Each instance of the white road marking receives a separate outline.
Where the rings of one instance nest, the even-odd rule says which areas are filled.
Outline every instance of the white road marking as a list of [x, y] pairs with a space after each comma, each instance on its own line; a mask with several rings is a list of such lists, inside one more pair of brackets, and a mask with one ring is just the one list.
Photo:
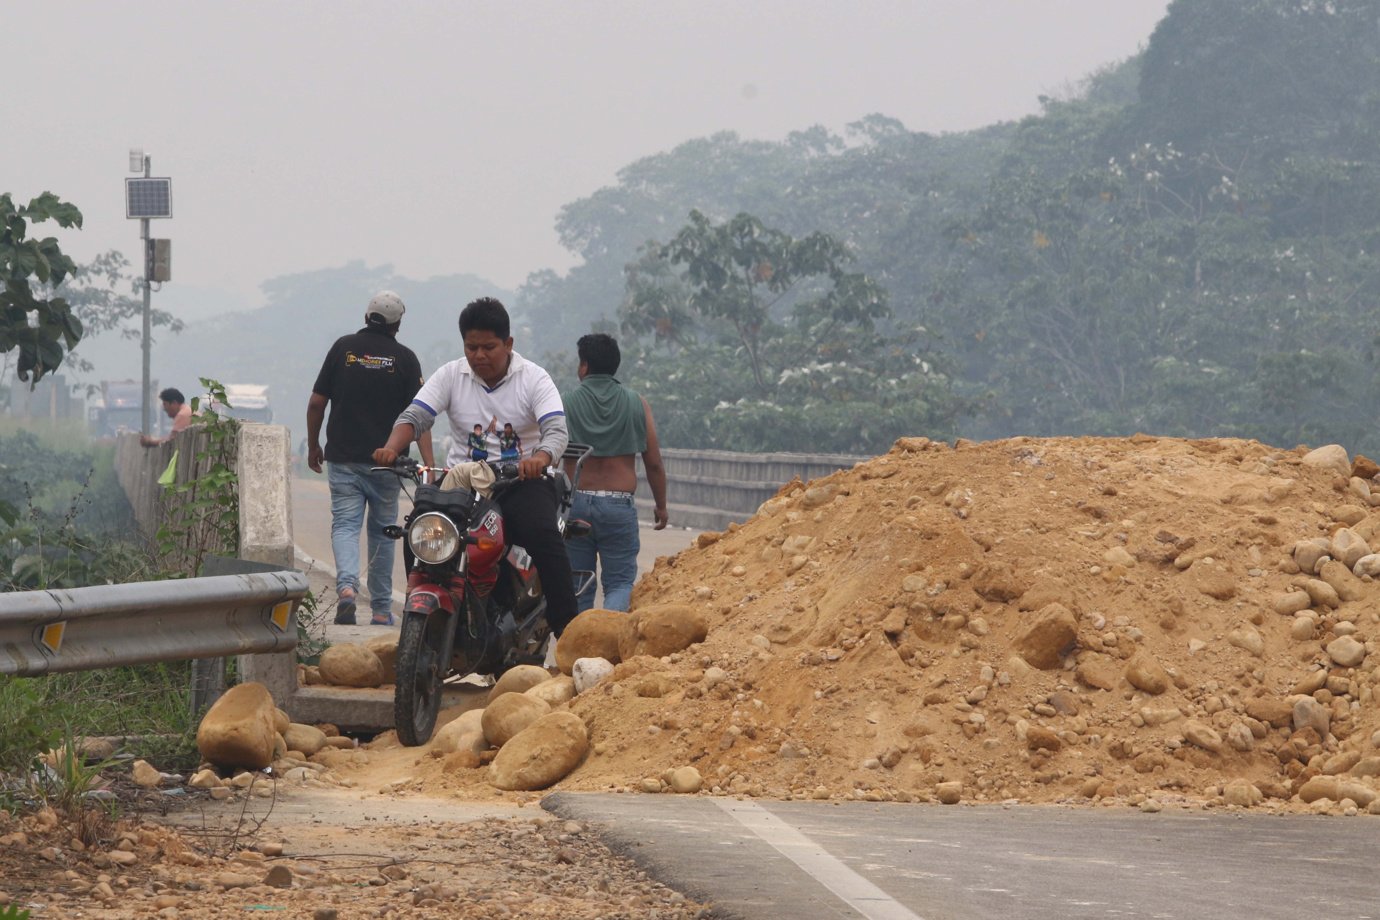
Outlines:
[[923, 920], [871, 882], [842, 863], [794, 827], [752, 801], [714, 798], [714, 802], [731, 817], [794, 863], [809, 875], [869, 920]]

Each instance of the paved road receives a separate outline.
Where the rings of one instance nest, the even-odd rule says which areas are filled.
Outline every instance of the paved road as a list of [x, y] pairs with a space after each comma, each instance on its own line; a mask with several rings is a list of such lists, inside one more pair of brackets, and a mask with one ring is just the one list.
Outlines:
[[714, 902], [715, 917], [766, 920], [793, 918], [866, 918], [872, 920], [985, 920], [996, 917], [1048, 920], [1083, 918], [1162, 918], [1292, 920], [1303, 917], [1380, 918], [1380, 884], [1374, 872], [1375, 819], [1215, 814], [1192, 811], [1145, 814], [1129, 810], [802, 803], [722, 798], [557, 793], [542, 803], [557, 815], [597, 824], [608, 846], [635, 859], [657, 879], [695, 898]]
[[[308, 473], [306, 478], [295, 478], [292, 482], [293, 528], [299, 564], [308, 574], [312, 589], [333, 604], [335, 572], [330, 537], [330, 507], [329, 490], [324, 476]], [[641, 552], [639, 556], [639, 574], [650, 570], [658, 556], [672, 555], [689, 546], [700, 531], [671, 527], [661, 531], [645, 525], [641, 533]], [[379, 628], [362, 625], [354, 627], [339, 627], [329, 623], [328, 634], [331, 641], [356, 641], [378, 634]], [[405, 584], [401, 549], [395, 552], [393, 607], [396, 615], [404, 599], [401, 589]], [[358, 620], [364, 625], [368, 620], [368, 601], [361, 599]], [[361, 558], [365, 557], [361, 538]], [[368, 593], [361, 590], [362, 599]]]

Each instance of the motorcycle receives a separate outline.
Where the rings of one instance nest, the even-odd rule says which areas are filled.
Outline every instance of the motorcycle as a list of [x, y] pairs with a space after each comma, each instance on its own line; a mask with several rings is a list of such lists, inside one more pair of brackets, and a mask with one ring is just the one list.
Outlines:
[[[438, 483], [446, 470], [423, 466], [407, 456], [386, 469], [413, 483], [412, 509], [401, 526], [393, 525], [383, 531], [392, 539], [405, 539], [408, 582], [397, 652], [394, 719], [400, 741], [410, 747], [429, 741], [439, 712], [445, 681], [475, 674], [499, 675], [518, 664], [543, 664], [548, 640], [554, 641], [546, 617], [546, 602], [535, 567], [527, 551], [505, 540], [502, 512], [496, 498], [519, 481], [516, 463], [482, 461], [495, 475], [488, 497], [473, 489], [442, 490]], [[558, 527], [566, 539], [590, 533], [590, 524], [567, 518], [580, 470], [592, 448], [570, 444], [561, 460], [574, 460], [574, 480], [561, 469], [549, 470], [545, 476], [554, 481], [558, 496]], [[594, 572], [574, 572], [577, 593], [594, 578]]]

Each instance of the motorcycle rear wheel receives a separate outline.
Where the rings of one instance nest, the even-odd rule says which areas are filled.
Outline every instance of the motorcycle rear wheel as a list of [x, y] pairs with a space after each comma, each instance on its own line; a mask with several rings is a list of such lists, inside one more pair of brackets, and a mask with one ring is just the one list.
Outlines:
[[442, 698], [443, 682], [449, 665], [448, 632], [453, 618], [437, 613], [407, 612], [403, 619], [396, 657], [397, 679], [395, 686], [394, 720], [399, 739], [405, 746], [418, 746], [428, 742], [434, 729]]

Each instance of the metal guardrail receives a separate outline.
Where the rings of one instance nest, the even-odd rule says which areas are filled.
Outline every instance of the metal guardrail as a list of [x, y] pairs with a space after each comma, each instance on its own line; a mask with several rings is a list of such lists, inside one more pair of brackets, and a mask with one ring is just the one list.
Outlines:
[[0, 594], [0, 675], [35, 676], [51, 673], [242, 654], [292, 651], [297, 641], [295, 610], [309, 588], [304, 574], [287, 570], [277, 572], [219, 576], [55, 590]]

